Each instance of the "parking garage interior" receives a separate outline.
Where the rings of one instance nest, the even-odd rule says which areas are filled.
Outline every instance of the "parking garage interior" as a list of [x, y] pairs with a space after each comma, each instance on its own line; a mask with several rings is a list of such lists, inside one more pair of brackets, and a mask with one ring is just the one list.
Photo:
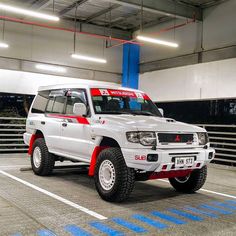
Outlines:
[[[41, 236], [138, 235], [236, 235], [236, 72], [236, 0], [1, 0], [0, 5], [0, 215], [0, 236], [20, 236], [37, 235]], [[64, 161], [56, 163], [52, 174], [48, 176], [37, 176], [32, 171], [29, 147], [24, 141], [23, 136], [26, 131], [26, 120], [40, 86], [52, 86], [60, 84], [87, 84], [91, 86], [95, 84], [102, 84], [140, 90], [147, 94], [156, 106], [164, 110], [164, 117], [204, 128], [208, 133], [211, 148], [215, 150], [215, 157], [208, 166], [208, 174], [206, 182], [203, 187], [193, 194], [180, 193], [172, 188], [167, 178], [136, 182], [133, 192], [126, 201], [117, 203], [105, 201], [99, 197], [94, 184], [94, 177], [88, 176], [89, 168], [88, 163]]]

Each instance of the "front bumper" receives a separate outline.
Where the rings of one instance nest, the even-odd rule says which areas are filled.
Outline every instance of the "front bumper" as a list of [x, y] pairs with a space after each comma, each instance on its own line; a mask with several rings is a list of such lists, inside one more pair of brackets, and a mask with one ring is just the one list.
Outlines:
[[[138, 169], [144, 171], [156, 172], [176, 170], [195, 169], [200, 169], [214, 159], [215, 154], [215, 150], [212, 148], [208, 148], [206, 149], [202, 148], [180, 149], [159, 149], [155, 150], [147, 149], [131, 149], [121, 148], [125, 160], [128, 167]], [[175, 167], [174, 158], [176, 157], [194, 157], [195, 160], [193, 166]], [[157, 154], [159, 159], [155, 162], [151, 162], [147, 161], [147, 154]], [[209, 159], [209, 154], [213, 156]]]

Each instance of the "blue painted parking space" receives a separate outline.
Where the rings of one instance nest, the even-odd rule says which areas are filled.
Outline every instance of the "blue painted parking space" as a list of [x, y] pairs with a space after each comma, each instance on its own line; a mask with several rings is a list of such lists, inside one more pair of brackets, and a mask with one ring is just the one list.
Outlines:
[[169, 209], [169, 211], [179, 216], [186, 218], [190, 220], [197, 221], [201, 221], [204, 219], [200, 217], [186, 212], [184, 211], [179, 210], [175, 209]]
[[212, 211], [219, 212], [219, 213], [227, 215], [228, 214], [232, 214], [233, 212], [234, 211], [225, 210], [221, 208], [216, 207], [211, 205], [205, 204], [200, 205], [201, 208], [207, 209]]
[[[180, 225], [177, 227], [183, 227], [187, 224], [195, 222], [195, 223], [203, 221], [207, 219], [218, 218], [223, 216], [232, 214], [236, 212], [236, 201], [231, 200], [227, 200], [222, 202], [218, 201], [214, 201], [201, 204], [197, 206], [185, 206], [181, 209], [176, 209], [174, 208], [168, 209], [164, 212], [154, 210], [145, 214], [134, 214], [125, 219], [121, 217], [116, 217], [106, 220], [88, 222], [88, 227], [86, 227], [86, 230], [79, 226], [75, 225], [67, 225], [63, 227], [64, 231], [73, 236], [95, 236], [99, 234], [90, 233], [95, 230], [103, 235], [112, 236], [123, 236], [130, 233], [137, 234], [148, 234], [150, 227], [157, 231], [166, 229], [175, 225]], [[57, 234], [52, 231], [48, 229], [41, 229], [36, 232], [36, 235], [41, 236], [57, 236]], [[20, 232], [10, 236], [24, 236]], [[91, 231], [87, 230], [90, 226]], [[145, 228], [149, 226], [149, 229]]]
[[56, 236], [56, 234], [49, 230], [41, 229], [43, 230], [38, 230], [37, 233], [38, 236]]
[[81, 228], [75, 225], [68, 225], [64, 227], [65, 231], [69, 232], [71, 235], [76, 236], [89, 236], [93, 235], [87, 232]]
[[103, 233], [104, 233], [109, 236], [121, 236], [125, 234], [121, 232], [110, 227], [103, 223], [99, 222], [92, 222], [88, 224], [90, 224], [90, 225], [98, 230]]
[[135, 219], [145, 223], [158, 229], [163, 229], [168, 227], [167, 225], [160, 222], [152, 219], [143, 215], [138, 214], [134, 214], [136, 215], [131, 216]]
[[148, 230], [133, 223], [125, 220], [121, 218], [113, 218], [112, 221], [119, 225], [120, 225], [136, 233], [143, 233], [148, 232]]
[[187, 222], [182, 220], [169, 215], [165, 214], [162, 213], [157, 211], [153, 211], [152, 213], [151, 211], [151, 214], [164, 220], [171, 222], [175, 224], [186, 224]]
[[203, 215], [214, 218], [218, 218], [218, 215], [214, 213], [205, 211], [203, 210], [198, 209], [194, 207], [189, 207], [191, 206], [187, 207], [189, 206], [185, 207], [185, 209], [193, 212], [194, 213], [198, 214]]

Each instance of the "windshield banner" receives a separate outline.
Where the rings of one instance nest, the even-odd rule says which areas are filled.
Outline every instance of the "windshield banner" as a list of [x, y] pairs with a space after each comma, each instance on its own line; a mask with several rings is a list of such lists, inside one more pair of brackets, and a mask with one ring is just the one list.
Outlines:
[[125, 90], [121, 90], [107, 89], [100, 89], [94, 88], [92, 89], [91, 90], [91, 95], [94, 96], [107, 96], [122, 97], [126, 97], [141, 98], [147, 100], [151, 99], [145, 94], [145, 93], [129, 91]]

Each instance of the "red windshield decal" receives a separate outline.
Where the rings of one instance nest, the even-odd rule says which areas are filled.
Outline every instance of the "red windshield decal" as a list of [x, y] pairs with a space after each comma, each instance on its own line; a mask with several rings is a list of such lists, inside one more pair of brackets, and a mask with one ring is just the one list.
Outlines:
[[124, 90], [105, 89], [100, 89], [95, 88], [91, 89], [91, 95], [94, 96], [112, 96], [121, 97], [126, 96], [136, 98], [142, 98], [147, 100], [151, 100], [150, 99], [146, 94], [140, 92], [136, 92]]

